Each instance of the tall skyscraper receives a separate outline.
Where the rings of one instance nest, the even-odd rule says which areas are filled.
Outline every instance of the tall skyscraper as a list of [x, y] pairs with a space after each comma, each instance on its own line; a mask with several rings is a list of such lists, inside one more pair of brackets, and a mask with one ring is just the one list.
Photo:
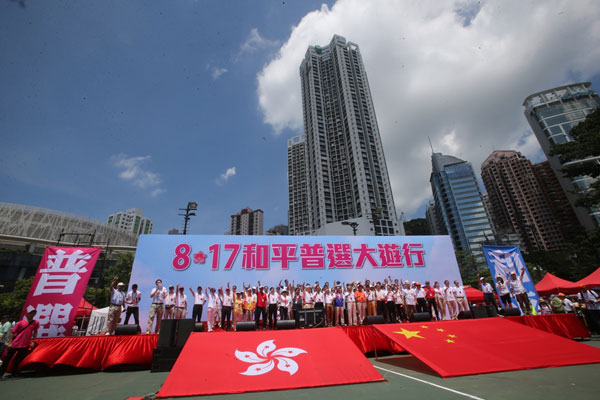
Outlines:
[[452, 240], [455, 250], [471, 253], [480, 264], [485, 262], [481, 248], [482, 242], [494, 239], [494, 234], [490, 216], [484, 204], [481, 191], [470, 163], [452, 156], [444, 155], [440, 153], [432, 153], [432, 165], [433, 169], [430, 179], [437, 213], [441, 216], [446, 229]]
[[531, 162], [520, 153], [515, 151], [493, 151], [481, 166], [481, 174], [488, 194], [491, 212], [496, 230], [503, 233], [516, 232], [525, 251], [555, 250], [563, 247], [565, 241], [558, 224], [554, 217], [540, 184], [536, 177]]
[[582, 232], [582, 227], [578, 220], [572, 207], [569, 203], [566, 195], [548, 161], [533, 165], [533, 169], [554, 219], [558, 226], [562, 234], [565, 239], [572, 239]]
[[230, 230], [229, 235], [263, 235], [263, 220], [264, 214], [261, 209], [253, 210], [249, 208], [243, 208], [238, 214], [231, 215]]
[[448, 234], [446, 230], [445, 225], [439, 212], [438, 208], [436, 208], [435, 200], [430, 200], [426, 207], [426, 219], [428, 223], [430, 231], [432, 235], [446, 235]]
[[[304, 128], [305, 132], [304, 143], [300, 140], [288, 145], [288, 165], [293, 164], [289, 174], [290, 205], [289, 234], [326, 234], [327, 226], [350, 220], [359, 221], [359, 234], [393, 235], [399, 234], [404, 230], [397, 218], [377, 121], [366, 73], [358, 46], [335, 34], [328, 46], [310, 46], [300, 67]], [[303, 162], [295, 162], [293, 158], [304, 152]], [[305, 189], [306, 194], [298, 192]], [[307, 181], [302, 185], [302, 178]]]
[[310, 233], [309, 218], [309, 208], [308, 184], [306, 162], [306, 144], [305, 135], [299, 135], [288, 140], [288, 180], [289, 202], [288, 217], [289, 235], [306, 235]]
[[131, 208], [126, 211], [122, 211], [109, 215], [108, 220], [108, 225], [127, 231], [135, 233], [137, 235], [152, 233], [153, 225], [152, 220], [142, 215], [142, 210], [137, 208]]
[[[578, 196], [573, 192], [579, 190], [585, 190], [595, 180], [588, 176], [582, 176], [572, 179], [564, 177], [561, 171], [562, 165], [558, 157], [550, 155], [551, 145], [565, 143], [573, 140], [569, 133], [571, 129], [597, 108], [600, 107], [600, 99], [597, 93], [590, 89], [591, 84], [587, 82], [562, 86], [533, 94], [527, 97], [522, 105], [526, 108], [524, 113], [562, 187], [582, 226], [588, 230], [594, 230], [600, 223], [600, 207], [589, 209], [574, 206]], [[582, 160], [569, 162], [571, 164], [583, 161]], [[594, 162], [600, 162], [597, 158]]]

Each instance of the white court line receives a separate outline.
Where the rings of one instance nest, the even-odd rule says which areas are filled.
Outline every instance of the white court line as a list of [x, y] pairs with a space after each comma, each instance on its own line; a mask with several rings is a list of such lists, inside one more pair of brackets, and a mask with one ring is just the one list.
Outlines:
[[407, 375], [390, 370], [374, 365], [375, 368], [394, 374], [423, 383], [436, 387], [440, 389], [448, 391], [476, 400], [484, 400], [484, 399], [446, 387], [430, 382], [417, 378]]

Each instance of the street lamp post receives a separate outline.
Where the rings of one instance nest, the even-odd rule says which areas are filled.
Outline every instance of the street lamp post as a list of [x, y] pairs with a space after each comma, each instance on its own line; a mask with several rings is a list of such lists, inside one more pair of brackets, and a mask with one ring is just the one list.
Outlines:
[[196, 214], [191, 211], [196, 211], [197, 209], [197, 202], [188, 202], [187, 206], [185, 209], [181, 208], [178, 210], [185, 211], [185, 213], [177, 215], [185, 217], [184, 218], [184, 226], [183, 235], [187, 235], [187, 229], [188, 221], [190, 220], [191, 216], [195, 216]]
[[357, 222], [343, 221], [340, 223], [343, 225], [349, 226], [351, 227], [353, 231], [353, 235], [356, 236], [357, 228], [359, 225]]

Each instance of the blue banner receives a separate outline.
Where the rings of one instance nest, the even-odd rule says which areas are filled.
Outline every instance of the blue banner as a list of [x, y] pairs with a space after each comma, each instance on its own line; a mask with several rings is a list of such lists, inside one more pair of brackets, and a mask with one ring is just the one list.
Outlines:
[[[511, 282], [511, 272], [516, 272], [517, 277], [521, 277], [521, 270], [526, 271], [523, 275], [522, 282], [536, 314], [539, 310], [539, 296], [535, 288], [535, 286], [518, 247], [516, 246], [501, 246], [483, 245], [483, 249], [489, 269], [495, 285], [497, 285], [496, 277], [501, 276], [505, 282]], [[513, 295], [511, 299], [513, 307], [519, 308], [518, 302]], [[523, 314], [527, 311], [522, 310]]]
[[236, 285], [239, 292], [244, 284], [258, 287], [258, 280], [263, 286], [276, 287], [280, 281], [313, 284], [317, 281], [322, 285], [328, 281], [331, 288], [337, 281], [348, 283], [368, 279], [372, 282], [382, 282], [387, 278], [433, 283], [438, 280], [443, 287], [443, 280], [462, 282], [450, 236], [274, 236], [142, 235], [139, 240], [129, 285], [136, 283], [142, 295], [140, 307], [140, 323], [144, 328], [151, 301], [149, 295], [155, 284], [155, 280], [160, 278], [167, 289], [171, 285], [184, 285], [188, 301], [188, 318], [194, 301], [188, 288], [196, 290], [197, 286], [217, 288]]

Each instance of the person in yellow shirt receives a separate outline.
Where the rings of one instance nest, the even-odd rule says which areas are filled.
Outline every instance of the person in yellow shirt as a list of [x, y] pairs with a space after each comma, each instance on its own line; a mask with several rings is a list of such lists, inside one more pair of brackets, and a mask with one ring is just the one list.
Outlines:
[[234, 297], [233, 310], [233, 320], [234, 330], [238, 329], [237, 328], [237, 322], [242, 321], [243, 319], [243, 314], [244, 316], [243, 309], [244, 300], [242, 297], [243, 292], [238, 292], [237, 291], [235, 299]]

